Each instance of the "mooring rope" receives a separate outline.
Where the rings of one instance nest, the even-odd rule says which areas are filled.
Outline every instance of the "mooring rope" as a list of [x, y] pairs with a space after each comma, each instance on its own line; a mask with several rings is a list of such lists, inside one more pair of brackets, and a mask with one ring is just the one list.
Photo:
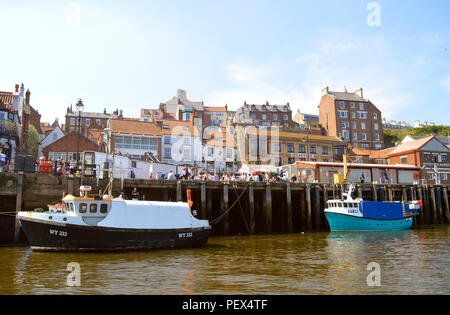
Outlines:
[[[251, 231], [246, 220], [244, 212], [240, 201], [239, 200], [239, 204], [241, 212], [242, 217], [245, 225], [248, 232], [249, 233], [251, 234]], [[238, 196], [238, 193], [237, 192], [235, 183], [234, 182], [233, 186], [235, 193], [236, 196]]]
[[233, 203], [231, 207], [230, 207], [215, 219], [209, 222], [211, 226], [216, 224], [222, 220], [228, 213], [230, 210], [234, 208], [234, 207], [240, 200], [246, 191], [249, 185], [250, 184], [248, 184], [243, 191], [237, 200]]

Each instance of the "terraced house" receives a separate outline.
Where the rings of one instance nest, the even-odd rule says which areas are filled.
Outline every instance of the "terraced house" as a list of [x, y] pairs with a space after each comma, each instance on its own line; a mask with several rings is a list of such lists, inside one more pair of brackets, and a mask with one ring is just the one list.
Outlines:
[[342, 160], [342, 154], [344, 153], [345, 143], [337, 137], [317, 135], [291, 130], [284, 130], [276, 128], [266, 128], [262, 127], [258, 128], [237, 129], [237, 137], [239, 157], [244, 164], [269, 165], [279, 166], [291, 164], [297, 161], [320, 162], [332, 162]]
[[288, 102], [286, 105], [270, 105], [268, 101], [267, 103], [262, 105], [248, 104], [244, 101], [244, 105], [239, 108], [234, 115], [233, 124], [250, 125], [269, 127], [275, 126], [285, 128], [299, 128], [299, 124], [293, 121], [292, 116], [292, 111]]

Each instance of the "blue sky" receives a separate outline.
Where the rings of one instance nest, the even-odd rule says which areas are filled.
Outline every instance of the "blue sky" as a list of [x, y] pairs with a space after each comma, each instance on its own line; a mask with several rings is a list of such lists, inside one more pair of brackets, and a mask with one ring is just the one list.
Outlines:
[[[32, 104], [41, 112], [43, 121], [53, 121], [55, 117], [63, 119], [66, 107], [82, 97], [88, 111], [123, 109], [127, 117], [138, 117], [140, 108], [154, 108], [173, 97], [178, 88], [186, 89], [189, 99], [204, 101], [207, 106], [228, 106], [234, 110], [245, 102], [252, 103], [267, 102], [281, 104], [289, 102], [294, 109], [300, 108], [302, 112], [317, 113], [322, 88], [329, 86], [331, 90], [343, 91], [345, 85], [350, 92], [363, 87], [365, 96], [381, 109], [386, 119], [431, 121], [450, 125], [450, 1], [412, 1], [374, 1], [379, 11], [368, 5], [373, 1], [351, 0], [293, 1], [243, 0], [89, 1], [50, 1], [0, 0], [0, 34], [3, 42], [0, 51], [0, 90], [13, 90], [15, 83], [23, 83], [32, 93]], [[379, 18], [377, 26], [370, 22], [374, 16]]]

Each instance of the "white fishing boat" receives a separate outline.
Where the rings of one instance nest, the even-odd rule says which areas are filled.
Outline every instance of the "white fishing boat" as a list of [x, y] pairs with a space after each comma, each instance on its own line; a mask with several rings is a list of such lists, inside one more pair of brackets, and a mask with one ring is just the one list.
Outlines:
[[81, 196], [66, 195], [62, 200], [62, 208], [45, 212], [22, 211], [18, 215], [24, 232], [32, 248], [36, 250], [102, 250], [172, 248], [197, 246], [207, 244], [210, 227], [208, 220], [199, 220], [193, 216], [189, 202], [162, 202], [115, 199], [109, 197], [89, 196], [90, 187], [81, 187]]

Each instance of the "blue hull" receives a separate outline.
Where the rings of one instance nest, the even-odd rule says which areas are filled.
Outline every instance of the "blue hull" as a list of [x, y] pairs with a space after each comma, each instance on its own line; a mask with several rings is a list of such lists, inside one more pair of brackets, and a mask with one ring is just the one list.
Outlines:
[[331, 231], [378, 231], [399, 230], [403, 230], [412, 228], [413, 218], [411, 217], [406, 218], [391, 220], [384, 220], [370, 219], [358, 217], [342, 214], [332, 213], [326, 212], [325, 214], [329, 224]]

